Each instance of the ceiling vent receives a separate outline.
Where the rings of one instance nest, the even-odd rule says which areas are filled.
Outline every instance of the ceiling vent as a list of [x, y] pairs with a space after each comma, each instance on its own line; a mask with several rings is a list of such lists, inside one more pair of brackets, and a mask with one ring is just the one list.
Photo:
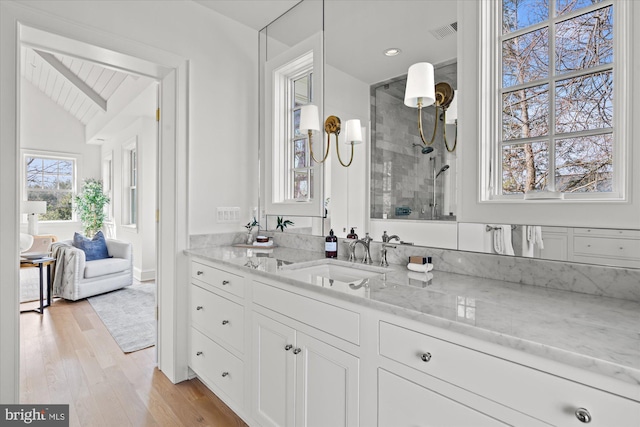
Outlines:
[[451, 35], [456, 34], [458, 26], [457, 22], [455, 22], [445, 26], [430, 30], [430, 32], [436, 39], [440, 40], [446, 37]]

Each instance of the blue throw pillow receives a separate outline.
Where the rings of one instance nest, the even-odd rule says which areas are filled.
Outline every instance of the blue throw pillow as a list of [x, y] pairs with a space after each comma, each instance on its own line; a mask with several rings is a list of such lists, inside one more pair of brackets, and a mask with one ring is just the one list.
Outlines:
[[99, 259], [110, 258], [107, 247], [105, 238], [102, 231], [98, 231], [93, 239], [89, 239], [78, 233], [74, 233], [73, 246], [82, 250], [85, 252], [86, 261], [90, 261]]

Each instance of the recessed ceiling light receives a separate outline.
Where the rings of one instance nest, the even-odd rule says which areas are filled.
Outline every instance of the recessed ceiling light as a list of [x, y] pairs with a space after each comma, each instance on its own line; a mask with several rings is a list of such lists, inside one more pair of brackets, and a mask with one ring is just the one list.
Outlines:
[[402, 52], [401, 49], [397, 48], [389, 48], [385, 50], [384, 53], [387, 56], [395, 56], [401, 53]]

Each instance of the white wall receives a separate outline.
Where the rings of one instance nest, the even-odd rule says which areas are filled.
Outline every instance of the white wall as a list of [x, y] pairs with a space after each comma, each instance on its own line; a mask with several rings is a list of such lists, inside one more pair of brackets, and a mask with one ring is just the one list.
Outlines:
[[[155, 279], [156, 234], [155, 219], [156, 195], [156, 176], [157, 148], [156, 121], [148, 117], [139, 117], [102, 146], [102, 157], [111, 155], [113, 162], [113, 194], [112, 201], [116, 234], [116, 239], [131, 242], [133, 246], [134, 277], [140, 281]], [[123, 221], [125, 206], [125, 198], [129, 196], [123, 189], [124, 178], [126, 171], [124, 167], [125, 146], [133, 140], [137, 141], [138, 167], [138, 218], [136, 226], [123, 225]], [[157, 88], [153, 84], [149, 89], [154, 93]], [[153, 102], [149, 108], [155, 108]]]
[[[231, 224], [216, 224], [215, 219], [216, 206], [240, 206], [242, 219], [248, 218], [258, 199], [258, 180], [256, 166], [258, 157], [257, 128], [257, 32], [194, 2], [167, 0], [153, 3], [139, 0], [120, 2], [92, 1], [38, 1], [26, 0], [21, 3], [46, 11], [60, 17], [131, 39], [175, 53], [189, 60], [189, 234], [196, 234], [228, 231]], [[244, 222], [232, 227], [241, 232]]]
[[[77, 120], [28, 81], [21, 79], [20, 89], [21, 93], [20, 119], [21, 149], [36, 150], [53, 153], [75, 154], [79, 155], [77, 187], [79, 192], [84, 179], [89, 178], [100, 179], [100, 147], [87, 145], [84, 141], [84, 126]], [[64, 223], [39, 221], [39, 234], [52, 234], [57, 236], [58, 240], [72, 239], [74, 231], [82, 231], [81, 222], [77, 221]], [[20, 231], [27, 232], [26, 215], [21, 215]]]
[[[348, 163], [351, 155], [351, 146], [344, 143], [346, 121], [350, 119], [359, 119], [366, 130], [363, 134], [364, 143], [355, 145], [353, 163], [347, 168], [343, 167], [337, 159], [335, 136], [331, 140], [331, 149], [325, 170], [331, 172], [325, 173], [325, 198], [330, 196], [329, 213], [331, 222], [330, 226], [338, 237], [346, 237], [352, 227], [356, 227], [356, 232], [363, 238], [367, 223], [369, 197], [368, 193], [370, 144], [370, 128], [369, 124], [370, 108], [370, 92], [369, 85], [326, 63], [325, 68], [325, 118], [333, 114], [341, 119], [342, 130], [340, 135], [339, 146], [341, 158], [344, 163]], [[322, 146], [318, 140], [316, 147]], [[328, 228], [324, 234], [330, 234]], [[316, 154], [317, 158], [322, 154]]]

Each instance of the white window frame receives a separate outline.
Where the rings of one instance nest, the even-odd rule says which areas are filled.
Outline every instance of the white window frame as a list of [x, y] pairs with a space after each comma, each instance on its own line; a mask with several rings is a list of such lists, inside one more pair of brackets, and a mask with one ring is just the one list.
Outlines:
[[[78, 178], [80, 175], [82, 160], [82, 156], [78, 154], [38, 150], [22, 149], [21, 154], [20, 173], [21, 171], [21, 200], [26, 201], [27, 197], [26, 160], [27, 157], [45, 158], [51, 159], [70, 160], [74, 162], [74, 168], [72, 182], [72, 194], [75, 195], [78, 191]], [[40, 223], [57, 224], [55, 223], [67, 224], [69, 223], [78, 222], [77, 214], [73, 208], [72, 210], [72, 218], [69, 220], [39, 220]], [[26, 215], [22, 215], [21, 223], [26, 224]]]
[[[502, 66], [501, 62], [502, 34], [502, 1], [483, 0], [480, 6], [479, 39], [481, 48], [480, 55], [479, 95], [480, 171], [479, 188], [480, 202], [521, 203], [541, 202], [556, 203], [587, 202], [600, 203], [628, 201], [631, 164], [631, 143], [629, 139], [631, 134], [631, 81], [633, 60], [632, 51], [632, 16], [630, 2], [615, 2], [607, 0], [597, 4], [592, 8], [597, 9], [613, 3], [614, 43], [614, 59], [612, 65], [614, 77], [613, 160], [614, 164], [613, 181], [613, 191], [609, 193], [563, 193], [563, 200], [551, 197], [547, 200], [525, 200], [524, 194], [502, 195], [501, 148], [497, 142], [501, 140], [502, 117], [501, 112], [502, 99], [501, 84]], [[580, 9], [562, 18], [577, 16], [590, 11], [592, 7]], [[550, 0], [549, 8], [555, 7], [555, 0]], [[551, 43], [549, 55], [554, 55], [553, 48]], [[554, 111], [550, 111], [550, 120], [554, 119], [551, 115]]]
[[114, 222], [114, 202], [113, 204], [114, 196], [114, 171], [113, 152], [111, 151], [103, 157], [102, 164], [102, 174], [103, 190], [112, 202], [105, 206], [106, 214], [105, 222], [112, 223]]
[[[322, 89], [323, 73], [322, 33], [319, 32], [266, 62], [264, 75], [265, 123], [265, 145], [264, 149], [265, 169], [265, 214], [272, 215], [311, 216], [318, 217], [324, 216], [323, 191], [323, 179], [324, 164], [315, 163], [313, 167], [313, 190], [309, 190], [315, 197], [302, 200], [290, 198], [292, 182], [290, 182], [291, 160], [289, 138], [290, 121], [292, 117], [291, 111], [289, 87], [291, 79], [301, 75], [305, 72], [312, 71], [312, 85], [314, 93], [313, 103], [323, 112], [323, 93]], [[314, 151], [323, 153], [325, 136], [323, 132], [315, 132], [313, 136]]]
[[[289, 201], [304, 202], [311, 199], [312, 186], [315, 179], [313, 175], [314, 169], [310, 155], [308, 136], [306, 132], [301, 136], [296, 137], [294, 132], [295, 122], [294, 124], [295, 110], [302, 108], [295, 106], [295, 81], [307, 76], [310, 82], [311, 92], [313, 92], [313, 60], [312, 55], [306, 66], [299, 68], [295, 74], [288, 76], [287, 94], [288, 104], [284, 106], [285, 110], [284, 115], [287, 120], [287, 137], [288, 144], [286, 152], [286, 167], [289, 171], [286, 180], [286, 195], [285, 200]], [[307, 172], [309, 186], [307, 196], [303, 198], [297, 198], [293, 197], [295, 182], [295, 172]], [[301, 168], [296, 168], [294, 162], [295, 140], [305, 139], [305, 148], [307, 161], [309, 165]], [[313, 104], [313, 98], [310, 96], [310, 103]]]
[[[124, 144], [122, 148], [122, 212], [122, 226], [132, 229], [137, 229], [137, 222], [139, 218], [139, 193], [138, 189], [139, 175], [139, 149], [137, 136]], [[131, 195], [132, 192], [136, 192], [134, 201], [135, 205], [136, 218], [132, 220], [133, 212], [133, 207]], [[136, 152], [135, 161], [135, 165], [132, 165], [131, 154]], [[132, 183], [132, 177], [135, 172], [137, 181]]]

